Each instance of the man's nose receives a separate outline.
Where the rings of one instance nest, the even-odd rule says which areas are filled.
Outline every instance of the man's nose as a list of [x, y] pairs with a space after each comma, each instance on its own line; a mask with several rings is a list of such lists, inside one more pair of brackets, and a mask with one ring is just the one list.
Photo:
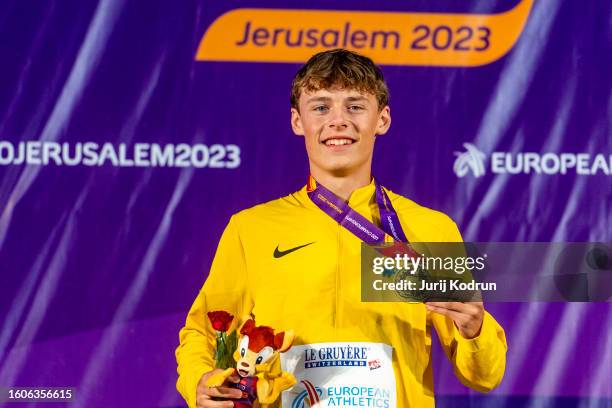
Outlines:
[[338, 129], [347, 128], [348, 126], [347, 117], [346, 119], [345, 112], [341, 109], [333, 109], [329, 118], [328, 127]]

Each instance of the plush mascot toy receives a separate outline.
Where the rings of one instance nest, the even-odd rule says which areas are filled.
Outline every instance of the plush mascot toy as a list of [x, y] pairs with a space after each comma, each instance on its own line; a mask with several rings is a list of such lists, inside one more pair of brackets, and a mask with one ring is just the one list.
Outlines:
[[283, 391], [292, 387], [296, 382], [295, 377], [290, 373], [281, 370], [280, 355], [291, 347], [294, 337], [292, 330], [275, 334], [272, 328], [264, 326], [256, 326], [254, 320], [250, 318], [243, 323], [240, 329], [240, 338], [234, 356], [236, 362], [236, 368], [229, 368], [209, 378], [206, 382], [206, 387], [220, 387], [232, 374], [237, 373], [240, 378], [240, 382], [236, 384], [229, 384], [243, 391], [243, 398], [234, 400], [234, 407], [241, 408], [251, 408], [256, 399], [262, 406], [275, 402]]

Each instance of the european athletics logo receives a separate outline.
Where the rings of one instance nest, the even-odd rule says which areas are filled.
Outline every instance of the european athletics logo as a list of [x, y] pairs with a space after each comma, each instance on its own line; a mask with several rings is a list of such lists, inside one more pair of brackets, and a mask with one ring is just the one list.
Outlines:
[[461, 178], [465, 176], [471, 171], [477, 179], [486, 173], [487, 161], [490, 168], [490, 172], [494, 174], [508, 174], [512, 175], [525, 174], [564, 175], [572, 173], [581, 176], [585, 175], [590, 176], [602, 175], [607, 176], [612, 176], [612, 154], [599, 153], [595, 154], [587, 153], [565, 153], [547, 152], [543, 153], [531, 152], [510, 152], [496, 151], [487, 155], [473, 144], [463, 142], [464, 152], [453, 152], [456, 157], [453, 167], [455, 174]]
[[306, 408], [318, 406], [316, 405], [320, 403], [320, 400], [323, 395], [323, 390], [319, 387], [314, 386], [310, 381], [306, 380], [302, 380], [300, 383], [305, 389], [296, 397], [292, 403], [291, 408]]
[[389, 408], [393, 405], [391, 399], [391, 392], [389, 389], [377, 387], [348, 385], [338, 385], [326, 387], [325, 390], [320, 387], [315, 386], [308, 380], [303, 380], [299, 383], [305, 389], [297, 395], [291, 404], [291, 408], [310, 408], [321, 407], [325, 402], [326, 406], [349, 407], [372, 407]]
[[464, 177], [470, 169], [475, 177], [482, 177], [485, 173], [484, 161], [486, 157], [484, 153], [471, 143], [464, 143], [463, 146], [466, 150], [465, 152], [453, 152], [457, 157], [454, 163], [453, 170], [458, 177]]

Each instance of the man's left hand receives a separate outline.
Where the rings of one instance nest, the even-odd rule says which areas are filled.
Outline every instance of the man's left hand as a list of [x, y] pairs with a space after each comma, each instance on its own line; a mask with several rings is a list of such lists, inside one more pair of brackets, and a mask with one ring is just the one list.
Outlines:
[[484, 307], [482, 302], [425, 302], [427, 309], [433, 312], [441, 314], [450, 318], [453, 320], [460, 333], [464, 338], [471, 339], [477, 337], [480, 333], [484, 317]]

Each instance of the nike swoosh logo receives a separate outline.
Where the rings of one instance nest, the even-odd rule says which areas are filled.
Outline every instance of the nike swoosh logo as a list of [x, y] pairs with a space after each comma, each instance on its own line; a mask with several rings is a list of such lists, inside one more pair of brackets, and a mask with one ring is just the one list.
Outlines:
[[280, 251], [278, 244], [273, 254], [274, 258], [280, 258], [293, 252], [300, 249], [310, 245], [314, 243], [315, 242], [311, 242], [306, 244], [289, 249], [284, 251]]

